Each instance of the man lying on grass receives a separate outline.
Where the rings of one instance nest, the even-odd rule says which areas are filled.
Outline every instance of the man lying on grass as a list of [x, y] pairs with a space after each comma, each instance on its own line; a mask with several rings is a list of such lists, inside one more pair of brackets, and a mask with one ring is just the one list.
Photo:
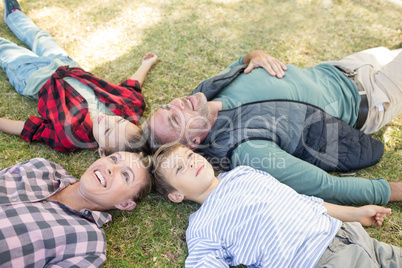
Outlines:
[[201, 204], [199, 210], [190, 216], [186, 237], [189, 255], [186, 261], [186, 267], [227, 267], [241, 264], [256, 267], [402, 267], [401, 248], [371, 239], [362, 226], [382, 225], [385, 214], [391, 214], [391, 209], [373, 205], [356, 208], [336, 205], [324, 202], [319, 198], [299, 194], [289, 187], [281, 183], [267, 173], [244, 166], [240, 166], [215, 178], [213, 168], [206, 159], [180, 144], [168, 144], [161, 147], [153, 157], [154, 187], [156, 192], [174, 202], [189, 200]]
[[145, 158], [133, 153], [119, 152], [106, 157], [99, 159], [91, 165], [79, 180], [70, 175], [60, 166], [41, 158], [37, 158], [21, 163], [0, 171], [0, 267], [101, 267], [106, 258], [106, 240], [101, 226], [111, 220], [111, 215], [102, 211], [113, 209], [128, 210], [134, 209], [137, 201], [143, 197], [150, 191], [151, 185], [150, 175], [147, 169], [150, 157]]
[[153, 151], [163, 144], [171, 142], [179, 142], [200, 153], [208, 159], [210, 163], [226, 171], [240, 165], [246, 165], [268, 172], [277, 179], [302, 194], [317, 196], [328, 202], [345, 205], [356, 204], [362, 205], [371, 204], [385, 205], [389, 202], [402, 201], [402, 182], [388, 181], [384, 178], [369, 178], [346, 176], [338, 176], [328, 173], [333, 171], [347, 173], [374, 165], [381, 159], [384, 147], [381, 142], [365, 134], [376, 132], [402, 112], [402, 50], [391, 50], [381, 47], [357, 52], [338, 61], [324, 63], [305, 69], [301, 69], [293, 65], [285, 65], [264, 51], [258, 50], [252, 51], [241, 57], [218, 75], [205, 80], [188, 96], [176, 98], [169, 103], [160, 107], [143, 126], [143, 133]]

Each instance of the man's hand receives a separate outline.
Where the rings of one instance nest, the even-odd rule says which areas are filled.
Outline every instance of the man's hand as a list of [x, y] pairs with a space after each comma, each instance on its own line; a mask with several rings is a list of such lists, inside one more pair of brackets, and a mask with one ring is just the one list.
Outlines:
[[255, 68], [262, 67], [271, 75], [276, 77], [281, 78], [286, 75], [284, 71], [288, 69], [287, 68], [284, 64], [264, 51], [262, 50], [256, 50], [249, 52], [243, 59], [243, 63], [248, 65], [244, 72], [246, 74], [250, 72]]
[[391, 213], [391, 209], [389, 208], [385, 208], [380, 206], [372, 205], [365, 205], [367, 206], [359, 207], [356, 212], [357, 221], [361, 223], [364, 226], [370, 226], [374, 225], [381, 226], [384, 220], [384, 218], [386, 214], [390, 215]]

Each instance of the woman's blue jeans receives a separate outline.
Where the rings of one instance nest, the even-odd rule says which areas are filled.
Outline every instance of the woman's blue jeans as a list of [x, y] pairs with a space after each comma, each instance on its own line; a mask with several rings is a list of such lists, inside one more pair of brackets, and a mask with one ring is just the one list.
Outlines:
[[8, 26], [18, 38], [28, 46], [31, 50], [25, 48], [17, 45], [3, 38], [0, 38], [0, 65], [6, 73], [10, 82], [14, 87], [18, 93], [22, 94], [29, 78], [35, 71], [42, 67], [48, 66], [56, 58], [67, 64], [74, 61], [68, 56], [66, 51], [60, 47], [50, 35], [40, 28], [29, 18], [22, 11], [15, 11], [7, 16], [5, 21]]

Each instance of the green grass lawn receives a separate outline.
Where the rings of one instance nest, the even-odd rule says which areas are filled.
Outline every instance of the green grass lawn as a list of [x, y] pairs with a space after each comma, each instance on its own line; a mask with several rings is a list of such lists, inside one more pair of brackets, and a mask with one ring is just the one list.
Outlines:
[[[388, 1], [308, 0], [289, 1], [233, 0], [180, 1], [174, 0], [129, 1], [125, 0], [93, 0], [83, 1], [31, 0], [20, 2], [22, 9], [37, 24], [52, 35], [63, 48], [86, 70], [113, 83], [119, 83], [129, 77], [141, 63], [141, 57], [148, 51], [155, 52], [161, 60], [151, 71], [142, 89], [148, 105], [145, 117], [158, 105], [169, 102], [172, 98], [188, 94], [202, 80], [216, 74], [248, 51], [262, 48], [284, 62], [303, 67], [313, 66], [321, 61], [339, 59], [349, 54], [372, 47], [382, 46], [399, 49], [402, 45], [402, 6]], [[198, 208], [195, 204], [172, 204], [155, 195], [150, 195], [131, 212], [112, 211], [114, 221], [105, 227], [108, 245], [106, 267], [182, 267], [187, 253], [185, 238], [188, 216]], [[96, 151], [85, 150], [67, 156], [49, 149], [44, 145], [36, 143], [29, 144], [19, 138], [0, 133], [0, 169], [34, 157], [43, 157], [60, 164], [78, 178], [97, 157]], [[390, 180], [400, 181], [402, 172], [402, 115], [373, 136], [385, 142], [385, 152], [381, 162], [375, 166], [356, 172], [356, 176], [368, 177], [384, 177]], [[31, 115], [36, 115], [37, 101], [28, 99], [17, 94], [9, 82], [4, 72], [0, 70], [0, 117], [25, 120]], [[368, 228], [368, 232], [377, 239], [402, 247], [402, 203], [389, 204], [394, 211], [381, 228]], [[0, 26], [0, 36], [22, 45], [1, 19]], [[0, 13], [4, 6], [0, 4]]]

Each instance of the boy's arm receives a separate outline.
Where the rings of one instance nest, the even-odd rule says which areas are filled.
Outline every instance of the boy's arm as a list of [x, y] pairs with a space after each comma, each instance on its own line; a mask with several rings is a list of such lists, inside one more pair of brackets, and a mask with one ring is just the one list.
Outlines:
[[6, 119], [4, 118], [0, 118], [0, 131], [2, 131], [2, 132], [14, 135], [20, 135], [24, 127], [25, 122], [23, 121]]
[[367, 226], [376, 225], [380, 226], [384, 220], [384, 216], [387, 214], [391, 215], [391, 209], [378, 206], [374, 205], [368, 205], [361, 207], [352, 207], [337, 205], [325, 202], [323, 203], [327, 210], [327, 214], [344, 222], [360, 222], [363, 226]]
[[149, 71], [153, 65], [155, 65], [158, 59], [157, 55], [153, 53], [149, 52], [143, 57], [142, 63], [135, 73], [128, 79], [135, 80], [137, 80], [140, 84], [142, 86]]

